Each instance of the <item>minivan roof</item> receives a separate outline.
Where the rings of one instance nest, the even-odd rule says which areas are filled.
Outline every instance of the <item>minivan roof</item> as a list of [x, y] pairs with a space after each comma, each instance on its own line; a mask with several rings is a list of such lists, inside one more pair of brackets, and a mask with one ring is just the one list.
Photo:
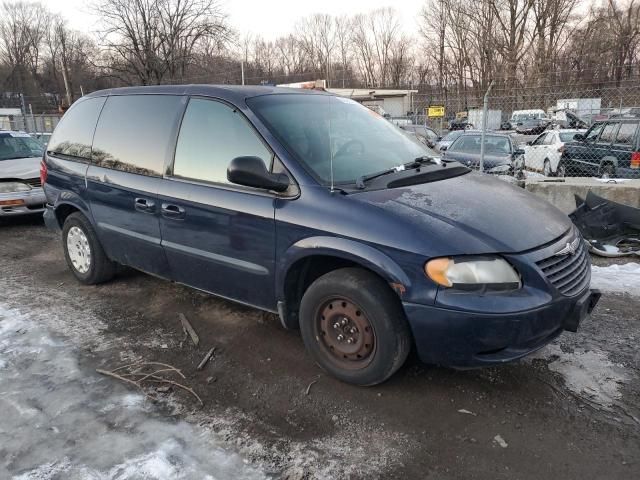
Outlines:
[[266, 86], [212, 85], [202, 84], [193, 84], [189, 85], [165, 85], [124, 87], [101, 90], [93, 92], [85, 96], [85, 98], [115, 95], [161, 94], [184, 95], [197, 95], [208, 96], [231, 100], [241, 100], [252, 97], [273, 94], [309, 94], [332, 95], [324, 91], [294, 88]]

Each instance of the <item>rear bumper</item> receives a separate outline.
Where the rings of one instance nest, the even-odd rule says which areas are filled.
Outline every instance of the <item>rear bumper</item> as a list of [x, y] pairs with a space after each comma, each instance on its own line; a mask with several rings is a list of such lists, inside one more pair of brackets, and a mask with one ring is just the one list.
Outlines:
[[0, 217], [6, 217], [31, 214], [43, 213], [46, 200], [44, 192], [42, 188], [34, 188], [27, 192], [20, 192], [4, 193], [0, 194], [0, 201], [3, 202], [0, 206]]
[[542, 307], [526, 311], [509, 314], [490, 314], [459, 311], [431, 306], [406, 303], [403, 305], [413, 333], [419, 357], [424, 363], [437, 364], [458, 368], [469, 368], [494, 365], [512, 361], [525, 356], [541, 348], [553, 340], [564, 330], [576, 331], [579, 325], [591, 312], [600, 298], [600, 292], [593, 290], [586, 290], [579, 296], [562, 298]]

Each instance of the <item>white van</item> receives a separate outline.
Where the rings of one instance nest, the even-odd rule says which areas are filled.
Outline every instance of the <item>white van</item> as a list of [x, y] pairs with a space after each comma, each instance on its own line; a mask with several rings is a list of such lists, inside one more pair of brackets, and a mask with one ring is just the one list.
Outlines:
[[547, 116], [544, 110], [540, 109], [529, 109], [527, 110], [519, 110], [513, 111], [510, 121], [511, 125], [515, 125], [525, 120], [546, 118]]

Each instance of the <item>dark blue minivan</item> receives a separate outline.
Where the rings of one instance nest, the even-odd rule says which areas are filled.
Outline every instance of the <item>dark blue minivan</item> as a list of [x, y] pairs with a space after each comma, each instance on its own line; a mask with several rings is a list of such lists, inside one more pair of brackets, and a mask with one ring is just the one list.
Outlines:
[[362, 386], [383, 382], [400, 367], [413, 347], [424, 362], [463, 368], [497, 364], [517, 359], [547, 344], [564, 330], [574, 331], [596, 304], [599, 294], [590, 290], [590, 260], [580, 235], [565, 214], [523, 190], [444, 158], [407, 136], [381, 116], [351, 100], [321, 92], [275, 88], [192, 85], [124, 88], [96, 92], [77, 101], [64, 116], [48, 144], [41, 171], [47, 199], [46, 224], [61, 231], [67, 265], [80, 282], [92, 285], [112, 278], [119, 263], [278, 315], [285, 328], [299, 328], [310, 356], [323, 368], [341, 380]]

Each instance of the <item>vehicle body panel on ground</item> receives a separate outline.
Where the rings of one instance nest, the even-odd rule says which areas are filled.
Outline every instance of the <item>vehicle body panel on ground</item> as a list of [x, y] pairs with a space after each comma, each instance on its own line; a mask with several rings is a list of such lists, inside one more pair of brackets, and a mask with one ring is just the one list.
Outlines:
[[[467, 169], [456, 162], [438, 160], [433, 152], [401, 134], [395, 126], [352, 101], [321, 93], [262, 87], [169, 86], [119, 89], [94, 93], [71, 108], [52, 137], [46, 157], [47, 226], [63, 229], [66, 250], [77, 248], [68, 240], [70, 227], [84, 230], [97, 264], [87, 275], [73, 274], [87, 284], [109, 279], [114, 261], [278, 314], [286, 327], [301, 327], [303, 339], [314, 359], [339, 379], [363, 385], [382, 382], [402, 364], [413, 339], [422, 360], [460, 367], [479, 366], [518, 358], [544, 345], [564, 329], [575, 329], [598, 299], [589, 292], [589, 262], [583, 255], [556, 254], [567, 244], [580, 245], [581, 240], [564, 214], [524, 191]], [[437, 264], [452, 271], [454, 282], [429, 269]], [[545, 273], [546, 264], [555, 264], [555, 272]], [[507, 153], [510, 159], [515, 150], [509, 142]]]
[[40, 180], [40, 162], [42, 158], [42, 147], [23, 132], [5, 131], [0, 131], [0, 217], [42, 213], [46, 201]]

